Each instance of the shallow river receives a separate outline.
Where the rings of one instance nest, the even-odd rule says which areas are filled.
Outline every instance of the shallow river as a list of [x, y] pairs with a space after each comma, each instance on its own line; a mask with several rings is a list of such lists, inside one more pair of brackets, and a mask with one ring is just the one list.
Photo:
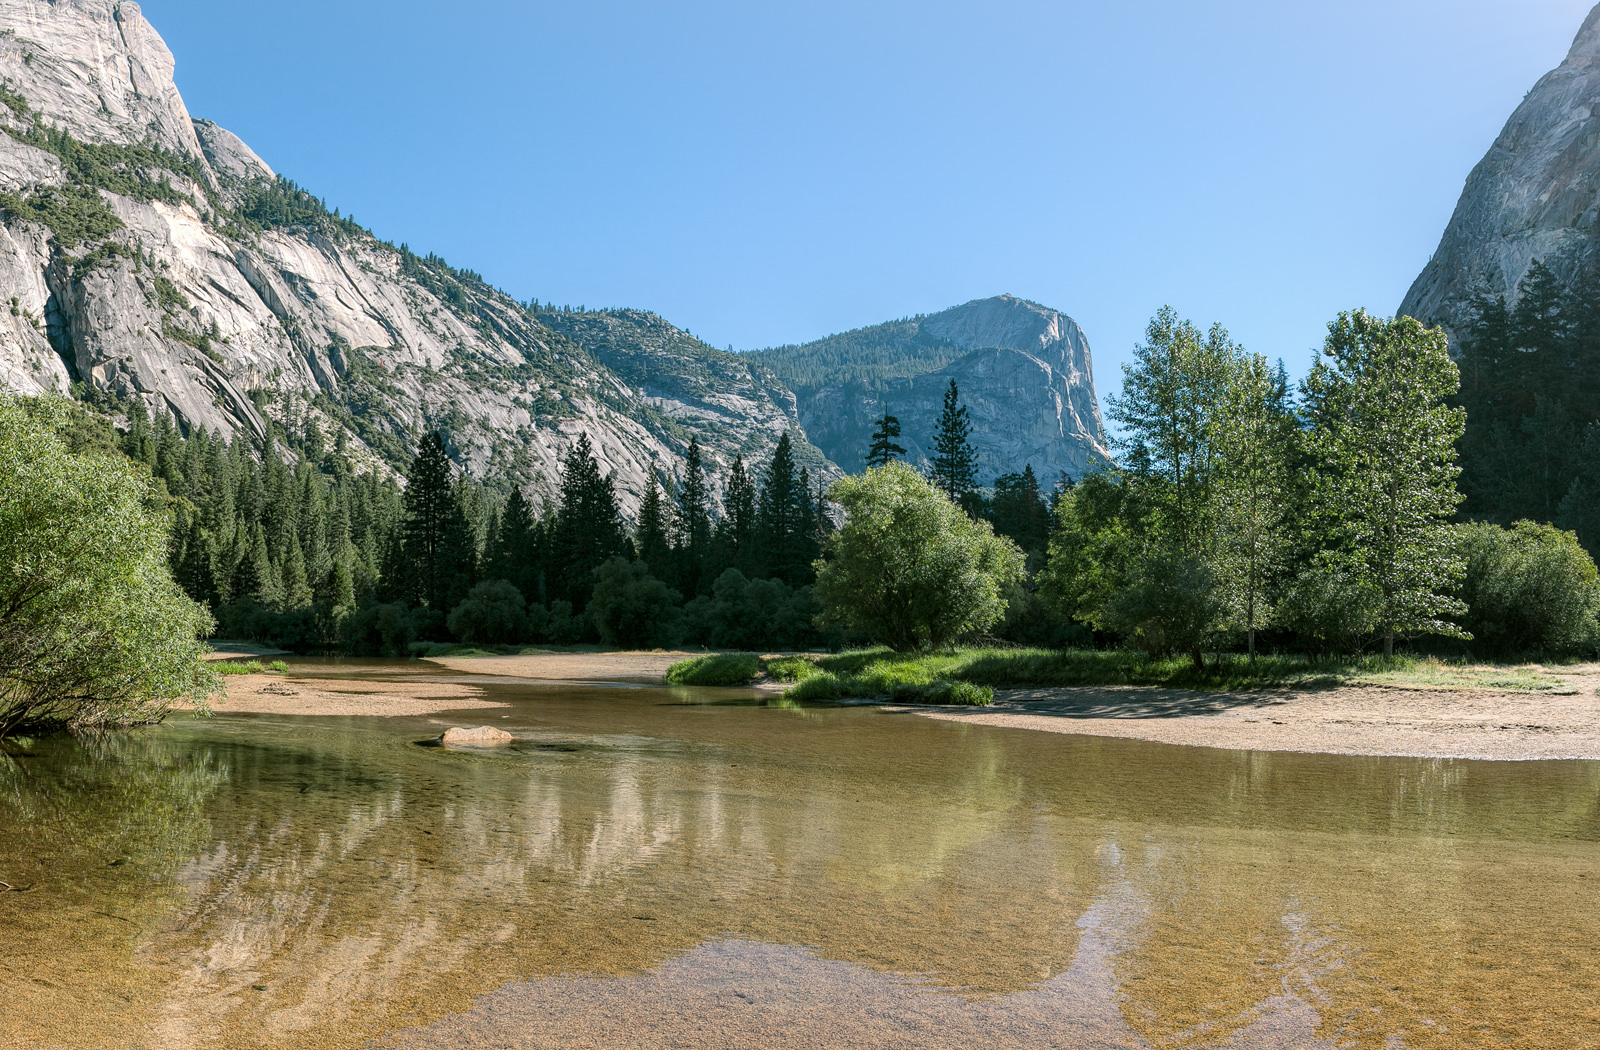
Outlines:
[[[1234, 752], [969, 726], [871, 710], [760, 707], [741, 692], [493, 682], [488, 693], [514, 707], [411, 720], [228, 716], [89, 740], [11, 741], [0, 770], [0, 954], [0, 1047], [662, 1047], [1574, 1047], [1600, 1044], [1600, 763], [1485, 763]], [[450, 723], [507, 728], [517, 745], [480, 753], [418, 746]], [[342, 676], [383, 677], [383, 665], [343, 665]]]

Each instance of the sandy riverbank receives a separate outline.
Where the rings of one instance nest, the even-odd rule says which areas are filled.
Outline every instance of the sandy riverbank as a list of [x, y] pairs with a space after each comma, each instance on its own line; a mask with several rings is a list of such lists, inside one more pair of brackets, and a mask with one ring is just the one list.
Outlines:
[[[1455, 757], [1504, 760], [1600, 759], [1600, 666], [1549, 669], [1570, 684], [1572, 694], [1358, 687], [1302, 690], [1272, 689], [1226, 694], [1138, 687], [1095, 687], [1000, 691], [992, 708], [893, 708], [923, 717], [981, 725], [1232, 749], [1379, 756]], [[437, 667], [464, 674], [546, 681], [663, 681], [667, 668], [690, 653], [632, 652], [624, 653], [545, 653], [500, 657], [457, 657], [418, 662], [413, 672], [386, 669], [384, 682], [269, 675], [230, 676], [227, 697], [214, 705], [215, 711], [299, 715], [414, 715], [506, 706], [485, 698], [483, 690], [458, 680], [438, 681]]]
[[1307, 690], [1265, 690], [1228, 694], [1130, 687], [1067, 688], [1001, 691], [990, 709], [914, 709], [921, 716], [984, 725], [1062, 733], [1131, 738], [1167, 743], [1243, 750], [1286, 751], [1375, 756], [1455, 757], [1500, 760], [1600, 759], [1600, 667], [1550, 670], [1577, 690], [1572, 695], [1360, 687]]
[[229, 676], [225, 681], [226, 694], [213, 701], [210, 708], [217, 714], [238, 713], [331, 716], [421, 716], [445, 711], [502, 708], [508, 705], [484, 698], [484, 690], [467, 684], [430, 680], [431, 668], [422, 667], [413, 677], [386, 669], [384, 682], [320, 677], [312, 679], [272, 674]]

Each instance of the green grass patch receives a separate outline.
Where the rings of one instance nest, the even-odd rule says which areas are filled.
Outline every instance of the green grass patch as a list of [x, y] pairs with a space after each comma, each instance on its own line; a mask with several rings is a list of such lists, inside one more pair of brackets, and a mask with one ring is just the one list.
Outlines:
[[774, 680], [784, 682], [800, 682], [823, 674], [816, 661], [805, 657], [783, 657], [765, 661], [764, 666], [765, 673]]
[[264, 665], [261, 661], [252, 659], [247, 661], [223, 661], [215, 663], [211, 666], [220, 674], [226, 676], [274, 673], [286, 673], [290, 670], [288, 664], [281, 660], [276, 660]]
[[[1262, 656], [1253, 661], [1237, 653], [1208, 658], [1203, 671], [1186, 658], [1154, 658], [1132, 651], [965, 649], [902, 655], [880, 647], [812, 659], [783, 660], [782, 676], [776, 670], [779, 660], [768, 666], [773, 677], [807, 686], [807, 693], [792, 692], [799, 699], [885, 696], [909, 701], [916, 691], [942, 680], [1000, 689], [1129, 685], [1221, 691], [1235, 691], [1264, 688], [1310, 688], [1349, 685], [1376, 685], [1402, 688], [1495, 690], [1513, 692], [1572, 692], [1572, 685], [1536, 667], [1444, 662], [1435, 658], [1366, 656], [1322, 663], [1297, 656]], [[811, 669], [789, 667], [790, 662], [809, 664]]]
[[737, 686], [752, 683], [761, 674], [761, 661], [755, 654], [721, 654], [690, 659], [676, 663], [667, 671], [667, 682], [676, 685], [711, 686]]

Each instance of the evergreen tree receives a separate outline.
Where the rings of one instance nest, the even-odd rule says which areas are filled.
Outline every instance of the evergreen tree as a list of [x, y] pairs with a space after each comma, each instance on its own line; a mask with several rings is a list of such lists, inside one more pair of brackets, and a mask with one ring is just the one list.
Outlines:
[[398, 593], [410, 602], [444, 612], [472, 586], [474, 544], [462, 499], [452, 479], [453, 471], [440, 433], [431, 431], [419, 444], [418, 452], [407, 475], [399, 554], [401, 581]]
[[943, 408], [934, 436], [931, 481], [954, 502], [969, 508], [977, 486], [975, 453], [969, 441], [971, 428], [969, 411], [960, 401], [957, 383], [952, 378], [945, 394]]
[[790, 437], [786, 432], [778, 442], [760, 493], [758, 508], [758, 540], [766, 573], [792, 586], [799, 586], [810, 581], [812, 574], [807, 515], [810, 495], [796, 470]]
[[652, 469], [641, 506], [636, 535], [636, 543], [639, 557], [649, 568], [653, 574], [663, 575], [671, 557], [672, 551], [668, 535], [668, 524], [660, 487]]
[[496, 547], [496, 560], [485, 575], [488, 580], [502, 579], [511, 583], [530, 601], [539, 601], [540, 575], [539, 540], [537, 534], [537, 524], [530, 507], [520, 488], [514, 488], [499, 517], [499, 532]]
[[682, 593], [693, 597], [710, 584], [709, 563], [712, 533], [711, 496], [706, 481], [702, 454], [697, 437], [692, 437], [686, 454], [684, 480], [678, 495], [674, 537], [678, 564], [677, 582]]
[[988, 516], [996, 534], [1010, 538], [1034, 561], [1040, 561], [1049, 543], [1050, 512], [1041, 494], [1036, 476], [1029, 463], [1021, 473], [1006, 474], [996, 479]]
[[586, 605], [592, 590], [594, 570], [611, 558], [626, 554], [628, 546], [616, 499], [612, 476], [602, 476], [588, 434], [581, 434], [564, 462], [558, 510], [552, 540], [553, 576], [549, 590], [580, 610]]
[[719, 564], [722, 569], [735, 568], [750, 579], [764, 574], [759, 571], [758, 522], [756, 493], [741, 456], [736, 456], [730, 468], [724, 496], [724, 515], [717, 529]]
[[1385, 655], [1392, 655], [1397, 634], [1411, 631], [1461, 638], [1461, 631], [1445, 618], [1463, 613], [1462, 603], [1448, 596], [1462, 569], [1446, 524], [1460, 502], [1456, 445], [1464, 430], [1465, 412], [1445, 403], [1459, 389], [1459, 376], [1442, 329], [1426, 329], [1413, 318], [1379, 319], [1360, 311], [1341, 315], [1332, 325], [1323, 355], [1303, 384], [1302, 395], [1311, 428], [1305, 438], [1316, 468], [1312, 507], [1326, 559], [1381, 595], [1375, 620], [1383, 635]]
[[886, 413], [874, 422], [872, 441], [866, 456], [866, 464], [869, 469], [883, 466], [906, 456], [906, 450], [895, 441], [901, 436], [901, 424], [897, 417]]

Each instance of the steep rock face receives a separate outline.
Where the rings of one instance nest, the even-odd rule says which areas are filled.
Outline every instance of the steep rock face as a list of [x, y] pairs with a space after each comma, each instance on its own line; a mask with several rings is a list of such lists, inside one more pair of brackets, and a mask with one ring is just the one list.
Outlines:
[[[982, 484], [1030, 464], [1045, 485], [1063, 472], [1076, 478], [1109, 456], [1093, 380], [1090, 350], [1084, 333], [1070, 317], [1046, 307], [1008, 295], [975, 301], [943, 312], [821, 342], [764, 355], [782, 376], [786, 369], [810, 382], [795, 382], [800, 420], [814, 444], [845, 470], [860, 470], [875, 419], [886, 409], [901, 420], [903, 445], [911, 462], [926, 465], [947, 386], [953, 378], [972, 418], [972, 438]], [[843, 371], [848, 353], [837, 346], [876, 347], [887, 340], [900, 355], [900, 371], [913, 373], [828, 382], [827, 370]], [[820, 353], [831, 355], [820, 374], [808, 368]], [[921, 371], [919, 361], [937, 365]]]
[[647, 315], [580, 315], [581, 321], [536, 314], [467, 273], [382, 242], [287, 186], [238, 137], [207, 121], [192, 121], [172, 81], [173, 56], [133, 3], [110, 0], [0, 0], [0, 193], [9, 194], [0, 228], [0, 384], [24, 394], [69, 390], [114, 406], [137, 400], [190, 426], [265, 439], [273, 420], [293, 436], [315, 427], [327, 442], [344, 431], [357, 457], [390, 470], [404, 464], [423, 430], [442, 428], [457, 461], [478, 475], [507, 474], [537, 495], [554, 496], [560, 458], [581, 432], [588, 434], [604, 469], [615, 473], [625, 509], [635, 509], [650, 475], [679, 475], [689, 438], [699, 435], [714, 470], [740, 452], [762, 463], [780, 434], [798, 427], [789, 393], [748, 366]]
[[1437, 251], [1407, 294], [1399, 312], [1458, 331], [1471, 320], [1470, 299], [1479, 294], [1511, 296], [1534, 261], [1542, 261], [1561, 277], [1570, 277], [1596, 256], [1600, 216], [1600, 10], [1598, 6], [1588, 16], [1564, 62], [1537, 83], [1514, 113], [1485, 158], [1473, 170]]

